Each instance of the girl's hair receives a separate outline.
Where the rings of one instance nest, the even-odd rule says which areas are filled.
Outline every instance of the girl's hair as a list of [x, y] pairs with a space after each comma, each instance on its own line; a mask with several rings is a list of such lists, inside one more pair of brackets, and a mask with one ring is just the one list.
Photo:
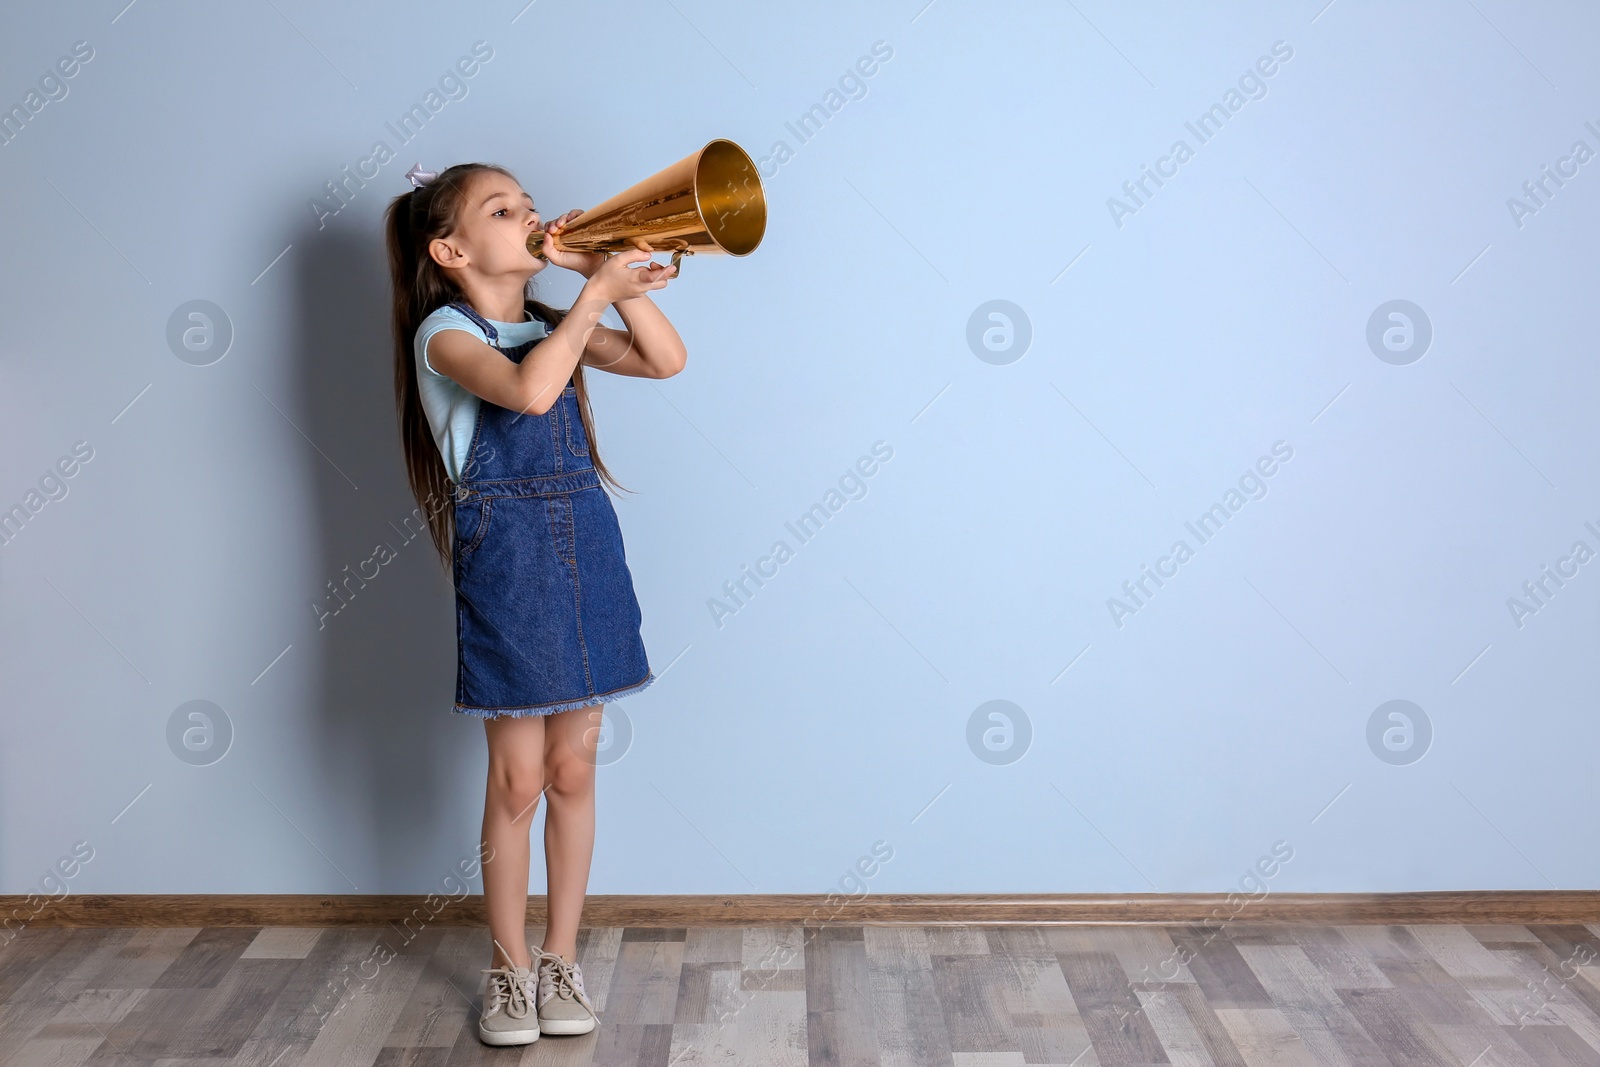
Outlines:
[[[392, 323], [394, 345], [396, 402], [400, 434], [410, 489], [426, 517], [433, 543], [447, 570], [453, 564], [454, 490], [421, 404], [414, 344], [417, 329], [427, 315], [447, 303], [466, 301], [466, 297], [446, 271], [427, 253], [429, 242], [455, 231], [470, 180], [478, 173], [492, 171], [516, 179], [507, 168], [485, 162], [453, 165], [425, 184], [393, 199], [386, 210], [386, 237], [393, 294]], [[599, 456], [581, 361], [572, 371], [580, 415], [590, 446], [590, 460], [602, 480], [622, 490]], [[567, 313], [544, 304], [525, 292], [524, 307], [553, 328]]]

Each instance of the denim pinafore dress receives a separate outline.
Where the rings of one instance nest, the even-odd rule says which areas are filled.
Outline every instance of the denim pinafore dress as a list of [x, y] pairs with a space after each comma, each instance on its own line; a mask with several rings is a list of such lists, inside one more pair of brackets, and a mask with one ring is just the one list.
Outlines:
[[[481, 399], [469, 456], [455, 491], [453, 565], [457, 609], [458, 673], [454, 711], [483, 718], [550, 714], [610, 701], [639, 692], [654, 681], [640, 632], [642, 620], [615, 511], [591, 461], [574, 384], [569, 382], [545, 414], [520, 413]], [[496, 328], [463, 302], [451, 305], [482, 329], [490, 344], [518, 364], [540, 339], [500, 349]]]

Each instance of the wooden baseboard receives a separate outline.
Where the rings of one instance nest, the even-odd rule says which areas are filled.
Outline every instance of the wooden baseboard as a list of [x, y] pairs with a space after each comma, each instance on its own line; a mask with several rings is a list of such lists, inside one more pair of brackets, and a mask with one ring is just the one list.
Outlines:
[[[1235, 894], [874, 894], [855, 899], [823, 894], [723, 895], [589, 895], [581, 921], [588, 927], [682, 927], [724, 925], [1051, 925], [1068, 924], [1215, 925], [1229, 922], [1321, 924], [1560, 924], [1600, 922], [1600, 891], [1466, 891], [1368, 894], [1272, 893], [1256, 898]], [[348, 895], [83, 895], [60, 897], [0, 897], [0, 934], [29, 925], [54, 927], [377, 926], [389, 923], [486, 926], [482, 896]], [[529, 924], [544, 922], [544, 897], [529, 897]]]

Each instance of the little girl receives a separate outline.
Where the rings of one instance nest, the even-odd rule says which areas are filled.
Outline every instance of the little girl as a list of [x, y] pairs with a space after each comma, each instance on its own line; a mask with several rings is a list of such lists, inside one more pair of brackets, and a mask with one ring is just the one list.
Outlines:
[[[493, 948], [479, 1025], [480, 1040], [492, 1045], [526, 1044], [545, 1034], [587, 1034], [598, 1024], [576, 960], [576, 937], [593, 851], [595, 748], [603, 703], [639, 692], [654, 681], [640, 634], [641, 618], [615, 512], [600, 479], [620, 488], [599, 458], [584, 381], [585, 366], [634, 377], [666, 378], [683, 370], [687, 352], [677, 332], [648, 296], [677, 272], [638, 249], [610, 256], [559, 250], [553, 238], [580, 212], [562, 214], [544, 233], [541, 260], [526, 244], [541, 221], [532, 201], [509, 171], [496, 165], [468, 162], [434, 174], [412, 168], [413, 189], [391, 201], [385, 217], [392, 285], [397, 404], [409, 482], [456, 589], [458, 665], [454, 711], [483, 718], [488, 746], [488, 776], [483, 823], [485, 899]], [[545, 834], [548, 910], [543, 942], [536, 951], [524, 940], [531, 825], [539, 797], [549, 795]], [[549, 261], [587, 278], [573, 307], [564, 313], [530, 297], [530, 281]], [[597, 324], [604, 307], [614, 305], [627, 328], [619, 331]]]

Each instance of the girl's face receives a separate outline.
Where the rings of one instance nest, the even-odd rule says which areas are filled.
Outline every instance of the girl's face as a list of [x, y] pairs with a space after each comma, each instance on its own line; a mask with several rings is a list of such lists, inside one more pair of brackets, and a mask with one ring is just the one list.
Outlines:
[[472, 176], [466, 187], [456, 229], [450, 234], [431, 242], [430, 253], [445, 268], [468, 269], [484, 276], [513, 274], [530, 277], [546, 267], [548, 262], [527, 250], [527, 237], [541, 222], [531, 198], [514, 179], [495, 171], [480, 171]]

